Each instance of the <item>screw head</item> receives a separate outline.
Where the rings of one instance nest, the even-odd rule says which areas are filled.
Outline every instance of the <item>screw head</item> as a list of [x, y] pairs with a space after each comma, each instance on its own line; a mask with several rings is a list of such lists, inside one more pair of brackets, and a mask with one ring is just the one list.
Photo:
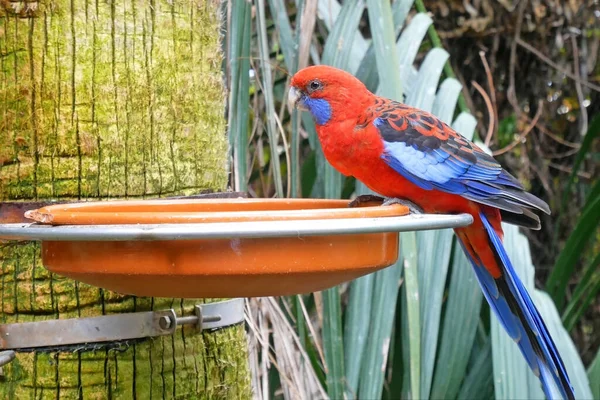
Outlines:
[[161, 316], [159, 320], [159, 325], [161, 329], [165, 330], [170, 328], [172, 323], [171, 318], [168, 316]]

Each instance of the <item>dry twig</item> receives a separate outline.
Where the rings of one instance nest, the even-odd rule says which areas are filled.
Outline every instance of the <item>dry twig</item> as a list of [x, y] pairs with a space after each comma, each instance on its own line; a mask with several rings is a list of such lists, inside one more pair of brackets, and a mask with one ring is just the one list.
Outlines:
[[471, 83], [480, 94], [483, 98], [487, 108], [489, 116], [489, 122], [487, 132], [485, 139], [485, 145], [488, 146], [492, 136], [493, 136], [495, 123], [494, 119], [494, 115], [495, 115], [493, 106], [489, 96], [481, 86], [477, 82], [473, 81]]
[[287, 319], [281, 309], [279, 304], [272, 298], [254, 298], [246, 302], [246, 321], [248, 325], [249, 355], [253, 379], [254, 398], [260, 400], [269, 398], [269, 375], [268, 371], [271, 365], [276, 368], [279, 374], [282, 391], [284, 399], [296, 399], [325, 398], [326, 394], [318, 379], [307, 354], [301, 344], [296, 332]]
[[584, 104], [584, 97], [581, 85], [582, 80], [581, 79], [580, 67], [579, 58], [579, 52], [576, 39], [574, 35], [571, 35], [571, 42], [573, 50], [573, 66], [575, 71], [575, 75], [578, 79], [575, 80], [575, 86], [578, 100], [580, 108], [581, 116], [580, 134], [583, 136], [587, 132], [588, 126], [588, 117], [586, 108]]
[[599, 86], [588, 81], [580, 78], [575, 75], [571, 72], [562, 68], [538, 50], [521, 39], [517, 38], [515, 42], [522, 47], [534, 54], [544, 62], [561, 73], [570, 78], [574, 80], [582, 85], [587, 87], [595, 91], [600, 92], [600, 86]]
[[[462, 92], [468, 109], [472, 110], [476, 109], [474, 102], [469, 90], [465, 90], [463, 89]], [[460, 68], [456, 68], [455, 65], [452, 65], [453, 71], [454, 69], [456, 79], [459, 81], [462, 87], [467, 88], [466, 82]], [[477, 129], [480, 131], [478, 136], [483, 137], [483, 133], [484, 128], [477, 124]]]
[[316, 19], [317, 4], [317, 0], [306, 0], [301, 20], [301, 25], [300, 29], [303, 34], [300, 38], [298, 56], [298, 70], [308, 65], [308, 60], [311, 42]]
[[580, 150], [578, 149], [573, 149], [560, 153], [556, 153], [550, 154], [545, 156], [545, 158], [554, 159], [562, 159], [571, 156], [575, 154]]
[[319, 338], [313, 325], [301, 295], [295, 295], [298, 297], [305, 320], [310, 333], [313, 338], [315, 346], [319, 355], [321, 361], [324, 366], [325, 362], [324, 353], [322, 347], [318, 339]]
[[[569, 174], [572, 174], [572, 168], [567, 167], [563, 165], [557, 164], [553, 162], [549, 162], [548, 165], [553, 168], [557, 169], [557, 170], [565, 172]], [[585, 172], [581, 171], [578, 171], [577, 174], [578, 177], [588, 180], [591, 180], [592, 177], [590, 173]]]
[[[288, 166], [291, 165], [291, 160], [290, 149], [286, 136], [285, 131], [277, 114], [274, 114], [273, 117], [275, 118], [277, 127], [279, 128], [283, 143], [284, 153], [285, 151], [286, 162]], [[291, 197], [291, 168], [287, 168], [287, 174], [286, 178], [287, 180], [287, 190], [286, 197]]]
[[538, 104], [538, 108], [536, 113], [533, 119], [530, 123], [526, 128], [523, 133], [520, 134], [517, 139], [507, 146], [499, 150], [493, 152], [492, 154], [495, 156], [503, 154], [513, 149], [517, 144], [522, 143], [523, 139], [530, 133], [537, 123], [542, 113], [543, 109], [543, 102], [541, 99]]
[[[549, 174], [547, 171], [547, 166], [542, 163], [539, 168], [535, 163], [529, 163], [528, 168], [532, 170], [536, 174], [544, 189], [547, 194], [548, 198], [552, 199], [555, 198], [555, 193], [550, 183]], [[533, 148], [540, 159], [543, 158], [542, 152], [538, 141], [535, 135], [532, 135], [531, 140], [532, 138]], [[540, 169], [540, 167], [544, 169], [544, 173]], [[523, 152], [522, 154], [527, 154], [527, 152]]]
[[516, 51], [517, 43], [520, 39], [522, 23], [525, 9], [528, 3], [526, 0], [521, 0], [519, 7], [514, 39], [511, 45], [509, 64], [509, 85], [507, 93], [507, 97], [515, 112], [518, 119], [521, 115], [521, 111], [516, 94], [515, 83], [516, 55]]
[[488, 89], [490, 93], [490, 99], [491, 101], [493, 114], [490, 115], [490, 125], [488, 128], [488, 132], [484, 141], [485, 145], [489, 147], [493, 135], [497, 130], [498, 116], [495, 89], [493, 78], [489, 65], [485, 56], [485, 52], [481, 51], [480, 50], [479, 54], [483, 64], [486, 74], [488, 82]]
[[[555, 141], [561, 144], [571, 148], [578, 149], [580, 148], [580, 144], [571, 142], [564, 139], [553, 133], [548, 129], [541, 123], [538, 123], [537, 126], [538, 130]], [[528, 116], [528, 121], [531, 121]]]

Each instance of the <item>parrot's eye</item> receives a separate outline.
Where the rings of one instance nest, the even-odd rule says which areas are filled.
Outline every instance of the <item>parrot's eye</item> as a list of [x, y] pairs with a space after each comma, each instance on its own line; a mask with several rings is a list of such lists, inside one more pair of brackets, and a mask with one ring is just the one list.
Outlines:
[[317, 80], [313, 80], [308, 84], [307, 89], [309, 93], [312, 93], [318, 90], [322, 89], [323, 86], [321, 82]]

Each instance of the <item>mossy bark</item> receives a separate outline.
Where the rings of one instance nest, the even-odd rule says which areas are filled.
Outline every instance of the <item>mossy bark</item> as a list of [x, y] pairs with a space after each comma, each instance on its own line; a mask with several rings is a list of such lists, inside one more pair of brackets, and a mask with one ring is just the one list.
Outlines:
[[[56, 199], [136, 198], [186, 194], [225, 188], [227, 180], [224, 105], [217, 1], [167, 0], [45, 0], [37, 2], [16, 2], [0, 1], [0, 201]], [[179, 329], [175, 335], [93, 350], [19, 353], [17, 359], [5, 367], [0, 380], [0, 398], [245, 398], [250, 396], [245, 334], [242, 325], [199, 335], [191, 328]], [[40, 265], [39, 245], [33, 243], [0, 245], [0, 322], [10, 323], [172, 308], [179, 313], [192, 314], [193, 300], [136, 298], [112, 293], [51, 274]]]

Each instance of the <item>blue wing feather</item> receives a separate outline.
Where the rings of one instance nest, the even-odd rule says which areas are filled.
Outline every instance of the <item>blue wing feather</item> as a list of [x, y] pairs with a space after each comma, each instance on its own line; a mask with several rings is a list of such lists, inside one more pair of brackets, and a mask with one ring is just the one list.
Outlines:
[[531, 219], [539, 225], [539, 219], [526, 209], [537, 209], [549, 214], [549, 207], [545, 202], [526, 192], [521, 184], [500, 166], [496, 160], [432, 115], [394, 102], [388, 102], [378, 106], [387, 108], [379, 110], [378, 117], [373, 119], [373, 123], [380, 133], [384, 146], [384, 153], [382, 157], [388, 164], [412, 183], [425, 190], [438, 190], [463, 196], [470, 200], [498, 208], [507, 212], [521, 215], [521, 219], [527, 222]]

